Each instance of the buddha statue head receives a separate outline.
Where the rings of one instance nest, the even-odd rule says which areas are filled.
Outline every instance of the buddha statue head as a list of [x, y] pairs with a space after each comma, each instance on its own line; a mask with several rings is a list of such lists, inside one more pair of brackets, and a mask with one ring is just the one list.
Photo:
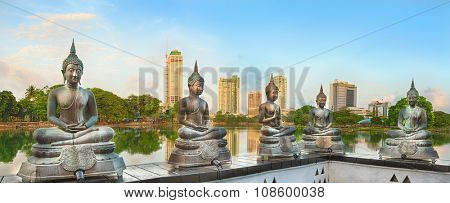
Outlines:
[[325, 108], [324, 107], [326, 103], [327, 98], [323, 91], [323, 89], [322, 85], [321, 85], [319, 94], [316, 97], [316, 101], [317, 105], [321, 108]]
[[190, 94], [197, 95], [201, 95], [203, 92], [204, 82], [204, 78], [200, 76], [199, 72], [198, 71], [197, 61], [196, 60], [194, 68], [194, 72], [192, 73], [188, 79], [188, 86]]
[[76, 48], [75, 50], [74, 40], [73, 40], [70, 51], [70, 53], [67, 58], [63, 61], [62, 68], [61, 72], [62, 72], [64, 79], [64, 84], [67, 81], [69, 85], [76, 85], [80, 83], [83, 72], [84, 67], [82, 62], [78, 57], [76, 54]]
[[265, 91], [267, 99], [272, 102], [274, 102], [278, 99], [278, 95], [279, 89], [275, 84], [273, 79], [273, 75], [272, 73], [269, 84], [265, 87]]
[[409, 91], [407, 93], [407, 99], [410, 106], [414, 107], [417, 103], [418, 98], [419, 96], [419, 92], [415, 89], [414, 80], [412, 80], [411, 87]]

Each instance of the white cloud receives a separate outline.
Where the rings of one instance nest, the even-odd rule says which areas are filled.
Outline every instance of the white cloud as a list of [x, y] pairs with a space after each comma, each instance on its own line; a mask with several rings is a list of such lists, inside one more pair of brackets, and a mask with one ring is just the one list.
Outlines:
[[[24, 67], [10, 64], [0, 60], [0, 69], [1, 73], [0, 82], [1, 91], [5, 90], [12, 91], [16, 98], [20, 98], [24, 97], [25, 89], [31, 85], [36, 85], [34, 86], [41, 87], [51, 84], [52, 80], [57, 79], [53, 76], [49, 76], [39, 71]], [[60, 84], [62, 81], [60, 79]]]
[[450, 110], [449, 95], [446, 95], [444, 91], [442, 89], [433, 87], [434, 88], [428, 88], [422, 91], [422, 95], [427, 98], [427, 100], [431, 102], [435, 111], [443, 111], [450, 112]]
[[55, 24], [56, 23], [63, 26], [71, 28], [78, 31], [83, 32], [88, 30], [94, 28], [96, 16], [95, 14], [87, 13], [68, 13], [64, 14], [37, 14], [48, 20], [48, 21], [43, 20], [35, 16], [29, 16], [28, 19], [32, 21], [30, 23], [22, 24], [19, 27], [14, 33], [16, 37], [21, 39], [38, 40], [47, 40], [65, 38], [73, 36], [73, 33], [62, 27]]

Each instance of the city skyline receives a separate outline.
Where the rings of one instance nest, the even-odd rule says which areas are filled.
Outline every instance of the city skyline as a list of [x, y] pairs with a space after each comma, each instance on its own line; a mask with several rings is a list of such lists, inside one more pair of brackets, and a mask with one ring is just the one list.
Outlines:
[[[419, 93], [432, 102], [435, 110], [450, 112], [450, 81], [446, 79], [450, 73], [448, 56], [450, 52], [450, 23], [446, 19], [450, 18], [450, 7], [444, 6], [390, 27], [374, 34], [296, 65], [296, 63], [360, 36], [436, 5], [439, 2], [369, 1], [363, 2], [347, 1], [336, 10], [340, 2], [327, 1], [270, 3], [240, 2], [230, 7], [224, 0], [213, 3], [202, 1], [188, 3], [180, 1], [156, 2], [139, 2], [140, 7], [122, 2], [105, 1], [97, 2], [10, 1], [17, 7], [31, 12], [27, 13], [4, 4], [0, 4], [0, 41], [3, 45], [0, 49], [0, 90], [11, 90], [17, 98], [23, 98], [26, 87], [33, 85], [39, 87], [61, 84], [63, 80], [60, 71], [61, 62], [67, 55], [73, 37], [77, 45], [77, 53], [85, 65], [85, 73], [82, 80], [83, 87], [99, 87], [116, 93], [122, 97], [139, 93], [139, 70], [143, 67], [151, 67], [158, 70], [160, 85], [155, 88], [161, 101], [165, 102], [163, 82], [164, 76], [165, 50], [183, 50], [186, 67], [183, 76], [185, 82], [195, 60], [199, 60], [202, 67], [217, 69], [224, 67], [238, 67], [238, 76], [245, 67], [255, 67], [263, 73], [270, 67], [286, 68], [295, 63], [295, 77], [299, 80], [303, 67], [311, 67], [301, 88], [294, 91], [301, 91], [306, 104], [314, 105], [318, 86], [324, 85], [337, 78], [357, 84], [360, 92], [356, 106], [367, 108], [367, 104], [376, 99], [382, 98], [393, 104], [406, 95], [411, 79], [415, 79]], [[218, 83], [205, 75], [206, 85], [216, 91]], [[242, 78], [242, 84], [253, 84], [256, 78]], [[43, 20], [36, 15], [70, 28], [69, 30]], [[293, 105], [288, 101], [288, 108], [297, 108], [302, 105], [297, 101]], [[182, 83], [183, 95], [186, 95], [187, 84]], [[259, 90], [258, 87], [248, 86], [247, 91]], [[266, 82], [268, 75], [262, 75], [261, 83]], [[161, 12], [169, 7], [173, 9], [171, 13]], [[212, 104], [214, 98], [206, 97], [207, 101]], [[264, 17], [269, 12], [272, 18]], [[246, 92], [242, 92], [241, 97], [246, 97]], [[245, 112], [243, 105], [239, 112]], [[297, 100], [290, 95], [289, 100]], [[236, 15], [230, 16], [232, 10]], [[324, 93], [329, 94], [327, 87]]]

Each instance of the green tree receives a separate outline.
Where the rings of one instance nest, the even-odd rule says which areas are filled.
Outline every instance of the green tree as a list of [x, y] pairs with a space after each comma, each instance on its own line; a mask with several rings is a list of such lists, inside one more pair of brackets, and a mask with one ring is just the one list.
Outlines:
[[333, 113], [333, 117], [334, 121], [335, 124], [344, 125], [350, 125], [355, 124], [360, 121], [364, 119], [364, 117], [363, 116], [351, 113], [349, 109], [344, 108], [340, 110]]
[[289, 112], [287, 116], [287, 121], [292, 122], [297, 125], [307, 125], [309, 117], [309, 111], [314, 108], [313, 106], [309, 105], [305, 105], [298, 109], [297, 109], [294, 111]]
[[0, 92], [0, 120], [4, 122], [9, 121], [11, 121], [13, 116], [15, 116], [17, 113], [18, 112], [16, 99], [12, 93], [13, 92], [7, 91], [4, 91]]
[[139, 104], [141, 116], [146, 116], [151, 117], [157, 115], [160, 109], [160, 105], [161, 101], [159, 99], [155, 98], [150, 95], [146, 94], [139, 96], [139, 100], [140, 106]]
[[152, 117], [156, 117], [159, 115], [160, 111], [160, 105], [161, 101], [159, 99], [155, 98], [150, 95], [146, 94], [138, 96], [134, 95], [130, 95], [126, 100], [125, 98], [126, 107], [128, 112], [128, 116], [131, 118], [142, 117], [140, 116]]
[[435, 117], [435, 121], [434, 126], [437, 127], [449, 127], [450, 125], [450, 114], [444, 113], [446, 112], [439, 111], [435, 111], [434, 113]]
[[128, 114], [128, 112], [125, 104], [125, 100], [111, 92], [98, 88], [92, 88], [91, 90], [95, 96], [96, 100], [98, 113], [99, 115], [99, 120], [101, 121], [112, 122], [117, 122], [121, 121], [126, 118], [127, 118]]
[[[390, 107], [389, 106], [388, 121], [389, 125], [393, 126], [397, 126], [397, 124], [398, 116], [401, 110], [409, 105], [406, 97], [401, 99], [394, 105]], [[419, 96], [417, 105], [420, 107], [425, 109], [427, 115], [428, 127], [432, 127], [434, 125], [435, 117], [434, 115], [432, 103], [426, 100], [426, 98], [422, 96]]]

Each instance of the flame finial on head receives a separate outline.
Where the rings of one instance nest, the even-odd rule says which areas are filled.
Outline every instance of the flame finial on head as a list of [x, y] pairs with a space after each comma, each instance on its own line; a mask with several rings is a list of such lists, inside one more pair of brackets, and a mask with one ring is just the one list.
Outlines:
[[196, 59], [194, 67], [194, 71], [190, 76], [188, 79], [188, 86], [189, 86], [193, 85], [196, 81], [199, 81], [203, 83], [204, 82], [204, 78], [200, 76], [199, 71], [198, 73], [198, 68], [197, 61]]
[[63, 62], [62, 66], [62, 70], [65, 71], [66, 67], [70, 64], [75, 64], [81, 66], [82, 69], [84, 69], [83, 63], [82, 62], [78, 57], [76, 54], [76, 50], [75, 46], [74, 39], [73, 40], [71, 46], [69, 55], [67, 57]]
[[411, 94], [415, 94], [415, 95], [419, 96], [419, 94], [416, 88], [415, 87], [414, 79], [412, 79], [410, 90], [407, 92], [407, 96]]
[[321, 85], [319, 94], [316, 96], [316, 100], [320, 98], [321, 97], [327, 98], [326, 97], [326, 96], [323, 91], [323, 86]]
[[270, 82], [269, 83], [266, 87], [265, 90], [267, 96], [269, 94], [271, 90], [276, 90], [278, 91], [279, 89], [275, 84], [273, 77], [273, 74], [271, 74]]

